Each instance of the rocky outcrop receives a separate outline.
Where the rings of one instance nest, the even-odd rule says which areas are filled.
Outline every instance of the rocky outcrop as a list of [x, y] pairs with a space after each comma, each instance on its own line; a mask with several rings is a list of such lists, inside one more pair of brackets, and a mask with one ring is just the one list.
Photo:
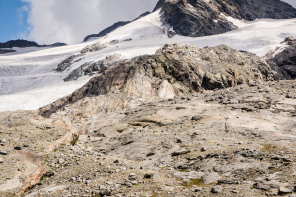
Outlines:
[[199, 49], [194, 46], [177, 44], [166, 45], [157, 51], [155, 55], [147, 55], [134, 58], [130, 60], [125, 60], [108, 69], [99, 75], [91, 79], [85, 86], [68, 96], [40, 109], [40, 113], [44, 116], [49, 116], [53, 113], [69, 104], [74, 103], [84, 98], [88, 97], [101, 96], [98, 100], [103, 101], [102, 107], [107, 110], [114, 110], [131, 105], [131, 102], [140, 101], [148, 101], [173, 98], [174, 96], [183, 94], [230, 87], [240, 84], [250, 84], [276, 79], [275, 74], [266, 62], [253, 54], [245, 52], [240, 52], [223, 45], [215, 47], [207, 47]]
[[9, 41], [4, 43], [0, 43], [0, 48], [10, 48], [17, 47], [21, 48], [30, 47], [53, 47], [64, 46], [67, 44], [63, 43], [56, 43], [49, 45], [40, 45], [37, 43], [32, 41], [22, 40], [11, 40]]
[[0, 54], [4, 54], [8, 53], [17, 52], [15, 50], [7, 49], [0, 49]]
[[234, 25], [225, 18], [222, 14], [233, 17], [233, 18], [242, 19], [250, 21], [260, 18], [270, 18], [277, 19], [296, 18], [296, 9], [290, 5], [279, 0], [247, 0], [243, 1], [231, 0], [226, 1], [220, 0], [214, 0], [210, 1], [202, 0], [160, 0], [157, 4], [154, 10], [160, 9], [161, 8], [164, 14], [164, 22], [172, 26], [176, 33], [185, 36], [197, 37], [202, 36], [218, 34], [237, 29]]
[[220, 17], [220, 13], [212, 9], [207, 3], [199, 1], [195, 1], [190, 7], [187, 2], [181, 1], [164, 1], [164, 3], [159, 3], [156, 8], [161, 7], [164, 14], [163, 17], [164, 22], [172, 26], [175, 32], [180, 35], [193, 37], [197, 37], [217, 34], [224, 33], [228, 31], [238, 28], [231, 23], [232, 22], [227, 21], [225, 17], [221, 16]]
[[[85, 53], [98, 51], [104, 49], [108, 45], [102, 44], [99, 42], [97, 43], [90, 45], [87, 46], [80, 51], [80, 54], [69, 56], [71, 57], [68, 57], [58, 64], [54, 71], [58, 72], [62, 72], [70, 68], [73, 63], [78, 62], [82, 59], [80, 57], [84, 55]], [[86, 64], [82, 65], [77, 69], [71, 73], [70, 74], [69, 79], [66, 79], [66, 81], [71, 80], [74, 78], [75, 78], [74, 75], [76, 76], [80, 73], [81, 76], [83, 72], [83, 70], [85, 70], [89, 67], [88, 63], [84, 63]], [[95, 69], [95, 68], [96, 67], [92, 68]], [[81, 69], [81, 73], [80, 71]]]
[[62, 72], [69, 68], [73, 63], [80, 60], [79, 58], [77, 61], [77, 57], [78, 58], [82, 55], [80, 54], [76, 55], [73, 55], [67, 58], [58, 64], [57, 67], [53, 70], [57, 72]]
[[107, 69], [109, 67], [118, 62], [121, 55], [119, 54], [115, 54], [108, 56], [104, 59], [96, 62], [87, 62], [80, 66], [69, 74], [68, 77], [65, 78], [64, 81], [68, 81], [75, 80], [84, 75], [93, 75], [101, 73]]
[[249, 0], [240, 1], [234, 0], [230, 0], [226, 1], [222, 0], [217, 0], [213, 1], [213, 3], [221, 12], [238, 19], [242, 19], [250, 21], [252, 21], [256, 19], [265, 18], [279, 19], [296, 18], [296, 9], [291, 6], [291, 5], [279, 0], [255, 0], [257, 1]]
[[274, 70], [280, 74], [281, 79], [288, 79], [288, 80], [292, 79], [296, 79], [296, 39], [292, 37], [287, 37], [284, 42], [287, 46], [282, 50], [279, 52], [275, 54], [270, 54], [267, 60], [273, 70]]

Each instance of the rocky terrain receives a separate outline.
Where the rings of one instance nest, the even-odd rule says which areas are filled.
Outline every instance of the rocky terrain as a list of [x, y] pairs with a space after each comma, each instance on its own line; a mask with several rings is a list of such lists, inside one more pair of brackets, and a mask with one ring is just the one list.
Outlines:
[[284, 79], [296, 79], [296, 39], [293, 37], [287, 37], [283, 43], [287, 46], [286, 47], [277, 49], [274, 53], [268, 54], [267, 59], [268, 63], [270, 64], [272, 69], [279, 73], [281, 78]]
[[0, 112], [0, 196], [136, 196], [296, 196], [296, 148], [295, 144], [296, 132], [296, 81], [278, 81], [278, 76], [264, 60], [250, 53], [235, 50], [223, 45], [215, 47], [197, 48], [191, 45], [174, 44], [166, 45], [157, 51], [155, 55], [147, 55], [115, 63], [90, 80], [86, 85], [69, 96], [62, 99], [37, 111]]
[[214, 0], [210, 1], [202, 0], [197, 1], [193, 0], [160, 0], [154, 10], [162, 9], [163, 13], [163, 21], [171, 26], [176, 33], [181, 35], [195, 37], [218, 34], [233, 30], [237, 28], [234, 24], [226, 19], [225, 16], [229, 16], [239, 20], [243, 19], [248, 21], [252, 21], [256, 19], [264, 18], [283, 19], [296, 17], [296, 9], [290, 5], [279, 0], [272, 0], [267, 2], [266, 0], [255, 0], [257, 1], [249, 0], [242, 1], [232, 0], [227, 1], [219, 0]]
[[[36, 111], [0, 113], [1, 125], [0, 140], [1, 138], [0, 191], [1, 196], [13, 196], [17, 193], [27, 196], [290, 196], [295, 192], [296, 155], [295, 150], [295, 114], [296, 102], [295, 81], [277, 81], [250, 85], [241, 85], [220, 90], [212, 90], [157, 102], [148, 102], [133, 108], [104, 113], [99, 113], [88, 111], [77, 111], [75, 107], [68, 106], [66, 110], [53, 114], [50, 119], [41, 117]], [[95, 103], [88, 102], [88, 107], [95, 107]]]
[[[61, 99], [41, 109], [41, 114], [45, 116], [49, 116], [58, 110], [64, 108], [67, 104], [74, 103], [87, 97], [101, 96], [97, 108], [89, 110], [109, 111], [133, 105], [133, 102], [141, 100], [147, 102], [159, 99], [168, 99], [179, 95], [208, 90], [230, 87], [240, 84], [252, 84], [258, 82], [273, 80], [277, 79], [277, 74], [271, 70], [266, 61], [248, 52], [240, 52], [223, 45], [215, 47], [207, 47], [200, 49], [190, 45], [175, 44], [171, 45], [166, 45], [157, 51], [155, 55], [149, 55], [137, 57], [130, 60], [124, 60], [120, 62], [109, 65], [108, 69], [103, 69], [101, 74], [93, 78], [83, 87], [67, 97]], [[90, 69], [101, 62], [98, 63], [88, 64]], [[77, 105], [77, 109], [80, 109], [80, 104], [85, 102], [81, 100]], [[88, 65], [83, 65], [85, 71]], [[81, 72], [80, 68], [74, 73]], [[69, 77], [75, 77], [73, 73]]]
[[[38, 53], [41, 64], [29, 55], [25, 58], [47, 68], [46, 72], [59, 76], [63, 83], [70, 83], [84, 77], [90, 80], [72, 93], [34, 111], [12, 111], [0, 112], [0, 196], [7, 197], [17, 196], [34, 197], [44, 196], [61, 197], [101, 197], [105, 196], [124, 197], [148, 197], [165, 196], [169, 197], [198, 196], [208, 197], [217, 196], [241, 197], [250, 196], [283, 196], [296, 197], [296, 86], [295, 75], [295, 50], [296, 42], [293, 37], [288, 37], [279, 47], [262, 58], [250, 52], [237, 50], [224, 45], [199, 48], [193, 45], [183, 44], [167, 44], [158, 49], [148, 51], [137, 53], [141, 48], [135, 45], [131, 53], [125, 53], [136, 38], [141, 42], [150, 42], [152, 37], [113, 37], [108, 34], [122, 24], [118, 23], [100, 33], [86, 37], [111, 36], [104, 42], [98, 41], [42, 53]], [[228, 17], [250, 21], [260, 18], [282, 19], [296, 17], [296, 9], [279, 0], [247, 0], [243, 1], [231, 0], [226, 1], [218, 0], [160, 0], [155, 9], [159, 11], [142, 21], [143, 25], [141, 31], [148, 31], [149, 27], [163, 35], [169, 40], [177, 34], [195, 37], [223, 33], [237, 28]], [[118, 32], [128, 32], [140, 23], [135, 23]], [[13, 65], [17, 65], [26, 59], [14, 60]], [[121, 44], [127, 47], [115, 52]], [[58, 93], [58, 87], [53, 85], [54, 90]], [[163, 30], [161, 25], [169, 25]], [[281, 33], [280, 39], [287, 34]], [[63, 55], [59, 50], [66, 50]], [[32, 98], [25, 95], [23, 99]], [[71, 88], [71, 84], [63, 90]], [[37, 74], [41, 78], [45, 75]], [[49, 58], [56, 57], [54, 61]]]
[[[255, 1], [249, 0], [242, 1], [230, 0], [229, 1], [217, 0], [210, 1], [206, 0], [159, 0], [153, 11], [162, 10], [162, 21], [164, 26], [169, 26], [173, 29], [167, 32], [169, 36], [174, 36], [176, 33], [185, 36], [197, 37], [218, 34], [237, 29], [237, 27], [231, 21], [227, 20], [226, 15], [236, 19], [243, 20], [252, 21], [256, 19], [266, 18], [279, 19], [296, 18], [296, 9], [290, 5], [279, 0], [271, 0], [267, 2], [264, 0], [259, 0]], [[105, 36], [111, 32], [121, 27], [147, 15], [151, 12], [146, 12], [132, 21], [121, 21], [116, 23], [96, 34], [88, 35], [83, 41], [87, 41], [93, 38], [97, 38]]]

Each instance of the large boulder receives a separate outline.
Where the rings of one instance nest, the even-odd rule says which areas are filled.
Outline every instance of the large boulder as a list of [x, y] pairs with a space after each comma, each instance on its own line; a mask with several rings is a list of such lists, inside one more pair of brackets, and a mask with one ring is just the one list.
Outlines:
[[275, 53], [272, 53], [268, 55], [267, 60], [270, 65], [272, 69], [279, 73], [281, 79], [286, 79], [290, 80], [292, 79], [296, 79], [296, 39], [292, 37], [288, 37], [284, 42], [287, 46], [282, 50], [281, 48], [279, 52]]

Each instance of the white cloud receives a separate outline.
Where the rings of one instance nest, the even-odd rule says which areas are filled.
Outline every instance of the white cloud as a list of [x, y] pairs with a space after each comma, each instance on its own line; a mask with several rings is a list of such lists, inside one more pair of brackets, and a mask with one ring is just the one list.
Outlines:
[[28, 2], [30, 5], [30, 9], [28, 21], [30, 25], [26, 39], [34, 40], [41, 44], [47, 44], [56, 42], [75, 43], [81, 42], [86, 35], [97, 33], [116, 22], [124, 20], [131, 20], [135, 18], [146, 11], [151, 11], [157, 3], [157, 0], [23, 0], [24, 2]]

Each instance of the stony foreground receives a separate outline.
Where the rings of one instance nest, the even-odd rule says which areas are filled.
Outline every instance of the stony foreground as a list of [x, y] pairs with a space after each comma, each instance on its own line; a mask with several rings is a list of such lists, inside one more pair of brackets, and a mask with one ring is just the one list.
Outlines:
[[122, 111], [94, 114], [68, 110], [59, 112], [48, 118], [43, 118], [36, 112], [8, 112], [0, 114], [1, 127], [0, 138], [0, 196], [13, 196], [17, 195], [32, 196], [280, 196], [296, 196], [296, 95], [296, 81], [265, 82], [258, 85], [242, 85], [221, 90], [206, 91], [189, 96], [148, 103]]

